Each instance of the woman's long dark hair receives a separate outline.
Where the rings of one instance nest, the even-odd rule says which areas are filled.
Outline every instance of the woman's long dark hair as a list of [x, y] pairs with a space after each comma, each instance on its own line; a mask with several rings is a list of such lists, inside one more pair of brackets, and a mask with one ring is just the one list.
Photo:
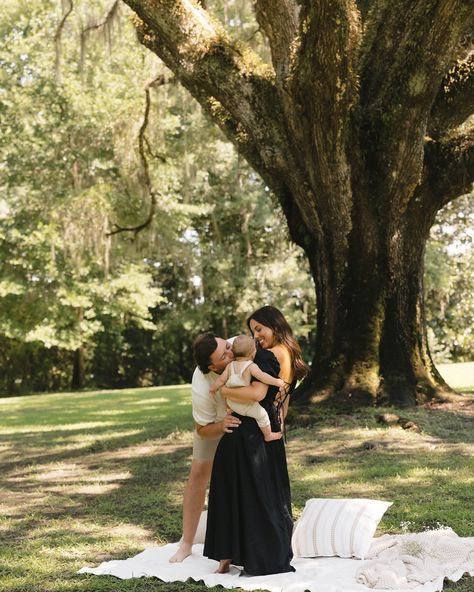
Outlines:
[[298, 380], [302, 378], [308, 373], [309, 369], [307, 365], [304, 361], [301, 354], [301, 349], [293, 334], [292, 329], [281, 312], [277, 308], [268, 305], [262, 307], [251, 314], [247, 320], [247, 325], [250, 331], [250, 321], [253, 320], [271, 329], [275, 337], [276, 342], [284, 344], [289, 349], [291, 354], [292, 366], [294, 377]]

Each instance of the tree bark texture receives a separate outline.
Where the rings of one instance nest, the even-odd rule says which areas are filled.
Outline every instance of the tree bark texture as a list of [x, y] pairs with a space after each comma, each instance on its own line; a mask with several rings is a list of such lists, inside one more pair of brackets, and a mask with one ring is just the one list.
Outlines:
[[80, 389], [84, 387], [85, 381], [85, 353], [84, 348], [85, 347], [81, 346], [74, 351], [73, 356], [73, 373], [72, 377], [71, 386], [74, 389]]
[[437, 212], [450, 200], [470, 190], [474, 177], [474, 133], [469, 118], [474, 111], [473, 47], [464, 41], [474, 25], [473, 5], [468, 0], [298, 0], [254, 0], [256, 17], [271, 49], [272, 64], [265, 64], [249, 47], [232, 41], [223, 26], [195, 0], [125, 0], [135, 12], [135, 23], [140, 40], [161, 58], [275, 193], [287, 219], [291, 238], [306, 251], [316, 286], [318, 309], [317, 341], [311, 373], [298, 391], [301, 402], [334, 397], [349, 401], [412, 404], [451, 392], [432, 364], [426, 338], [423, 308], [423, 259], [425, 244]]
[[[86, 366], [85, 353], [85, 349], [84, 345], [80, 345], [73, 353], [73, 370], [71, 384], [72, 389], [80, 389], [84, 387], [85, 381], [85, 370]], [[78, 325], [79, 333], [82, 334], [81, 324], [84, 319], [84, 310], [82, 306], [77, 309]]]

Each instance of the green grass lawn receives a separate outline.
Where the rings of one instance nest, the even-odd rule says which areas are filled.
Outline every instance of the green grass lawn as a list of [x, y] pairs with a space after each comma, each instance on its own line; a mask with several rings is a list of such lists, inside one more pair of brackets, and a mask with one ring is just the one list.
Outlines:
[[[0, 591], [5, 592], [122, 591], [203, 592], [206, 587], [196, 584], [164, 584], [152, 578], [123, 581], [107, 576], [75, 575], [83, 565], [95, 565], [104, 560], [126, 558], [150, 546], [180, 539], [182, 493], [191, 460], [192, 434], [189, 387], [164, 387], [158, 388], [40, 395], [0, 399]], [[382, 427], [375, 418], [381, 410], [369, 409], [346, 415], [316, 411], [308, 427], [290, 427], [288, 451], [295, 517], [299, 515], [309, 497], [372, 497], [394, 501], [380, 525], [379, 532], [417, 531], [442, 525], [450, 525], [459, 535], [474, 536], [474, 419], [474, 395], [468, 392], [460, 402], [402, 413], [418, 423], [422, 433], [406, 431], [399, 427]], [[473, 592], [474, 580], [465, 576], [460, 582], [445, 587], [456, 592]], [[365, 442], [375, 446], [367, 451]]]
[[466, 362], [468, 363], [442, 364], [437, 365], [437, 368], [444, 379], [454, 388], [463, 390], [469, 388], [470, 385], [474, 384], [474, 362]]

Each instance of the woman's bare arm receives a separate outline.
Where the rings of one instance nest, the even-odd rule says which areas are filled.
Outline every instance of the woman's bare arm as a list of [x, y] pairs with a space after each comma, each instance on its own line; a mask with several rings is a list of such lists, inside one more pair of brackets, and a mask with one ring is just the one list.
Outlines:
[[[283, 345], [279, 344], [271, 349], [278, 361], [280, 365], [280, 372], [279, 376], [288, 384], [288, 389], [293, 379], [293, 373], [291, 361], [291, 355], [287, 348]], [[283, 404], [282, 410], [283, 414], [283, 419], [285, 419], [288, 411], [289, 401], [289, 396], [287, 396]]]
[[280, 378], [276, 378], [265, 372], [260, 369], [257, 364], [253, 363], [249, 367], [250, 372], [252, 376], [264, 384], [276, 386], [280, 388], [286, 383]]
[[221, 389], [221, 394], [224, 398], [228, 398], [233, 401], [241, 403], [250, 403], [263, 400], [265, 397], [269, 386], [260, 382], [253, 382], [251, 385], [243, 387], [232, 388], [224, 386]]

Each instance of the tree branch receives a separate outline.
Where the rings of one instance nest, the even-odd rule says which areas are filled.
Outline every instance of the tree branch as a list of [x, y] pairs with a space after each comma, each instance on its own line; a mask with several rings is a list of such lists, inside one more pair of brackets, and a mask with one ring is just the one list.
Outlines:
[[425, 180], [421, 190], [427, 192], [430, 197], [430, 202], [439, 210], [451, 201], [471, 191], [474, 181], [474, 124], [469, 130], [439, 141], [428, 141], [425, 150]]
[[87, 38], [93, 30], [98, 30], [105, 29], [109, 42], [111, 41], [110, 28], [119, 15], [121, 2], [118, 0], [114, 0], [114, 1], [110, 8], [107, 12], [102, 21], [88, 25], [88, 26], [82, 29], [80, 39], [80, 62], [79, 69], [82, 73], [85, 57], [85, 53]]
[[54, 36], [55, 46], [55, 80], [57, 86], [61, 83], [60, 63], [61, 59], [61, 45], [62, 35], [66, 21], [72, 12], [74, 7], [72, 0], [69, 0], [69, 5], [67, 9], [64, 13], [59, 24]]
[[139, 17], [135, 22], [141, 42], [157, 54], [174, 73], [183, 85], [197, 98], [203, 96], [214, 97], [240, 126], [241, 133], [246, 134], [262, 150], [267, 146], [280, 147], [283, 159], [283, 145], [280, 138], [282, 117], [280, 100], [276, 91], [273, 74], [250, 48], [242, 48], [232, 42], [223, 28], [217, 23], [198, 5], [189, 0], [125, 0]]
[[294, 44], [287, 87], [286, 107], [289, 112], [288, 120], [292, 123], [291, 135], [296, 141], [296, 145], [309, 147], [301, 153], [302, 166], [310, 176], [311, 193], [317, 197], [318, 216], [323, 226], [330, 225], [334, 230], [334, 241], [341, 246], [341, 254], [347, 244], [352, 204], [351, 168], [348, 162], [351, 111], [357, 102], [357, 59], [361, 34], [359, 12], [353, 0], [322, 0], [317, 2], [306, 0], [301, 3], [300, 26], [297, 43]]
[[168, 79], [163, 75], [159, 75], [145, 83], [144, 87], [145, 93], [145, 107], [142, 124], [141, 124], [138, 137], [138, 147], [145, 183], [150, 199], [150, 208], [147, 218], [141, 224], [131, 227], [125, 227], [115, 224], [115, 230], [109, 232], [106, 236], [109, 236], [123, 232], [134, 232], [135, 236], [152, 222], [156, 211], [157, 203], [157, 192], [154, 187], [150, 176], [148, 160], [146, 156], [147, 140], [145, 133], [148, 125], [151, 104], [150, 93], [150, 88], [166, 84]]
[[[215, 99], [202, 96], [199, 101], [203, 109], [220, 128], [229, 140], [235, 144], [235, 137], [241, 138], [237, 147], [239, 152], [262, 178], [278, 199], [287, 220], [291, 240], [301, 247], [309, 250], [308, 241], [312, 235], [307, 230], [309, 222], [314, 225], [315, 213], [310, 211], [296, 198], [297, 206], [291, 197], [295, 195], [288, 186], [280, 170], [273, 170], [264, 163], [259, 152], [253, 143], [245, 141], [245, 136], [240, 136], [239, 125], [223, 107]], [[318, 227], [319, 227], [319, 220], [315, 220]], [[291, 167], [291, 156], [289, 160]]]
[[453, 59], [453, 54], [465, 28], [465, 22], [471, 18], [472, 4], [463, 0], [437, 0], [430, 2], [423, 0], [400, 0], [396, 2], [379, 2], [371, 11], [366, 24], [361, 67], [361, 105], [364, 116], [362, 142], [371, 148], [367, 160], [371, 176], [374, 180], [374, 193], [384, 196], [383, 203], [390, 204], [386, 211], [395, 222], [413, 193], [408, 190], [418, 185], [422, 168], [424, 139], [428, 115], [442, 81]]
[[283, 82], [288, 73], [291, 47], [294, 40], [298, 32], [299, 20], [299, 10], [298, 6], [294, 0], [256, 0], [255, 5], [256, 18], [260, 26], [267, 36], [269, 42], [272, 55], [272, 60], [278, 82]]
[[437, 97], [432, 109], [430, 118], [429, 129], [431, 135], [437, 136], [461, 124], [474, 114], [474, 50], [467, 58], [457, 62], [444, 79]]
[[[232, 42], [224, 29], [217, 23], [193, 0], [125, 0], [136, 13], [135, 24], [140, 41], [160, 57], [183, 85], [208, 113], [242, 154], [247, 158], [280, 199], [283, 194], [281, 187], [286, 185], [286, 180], [299, 165], [288, 151], [288, 142], [286, 124], [282, 101], [275, 84], [275, 74], [252, 50]], [[309, 230], [320, 226], [314, 205], [310, 199], [300, 199], [292, 217]], [[299, 194], [308, 196], [304, 189]]]
[[300, 16], [300, 47], [295, 48], [292, 69], [294, 80], [293, 86], [298, 100], [311, 103], [315, 110], [313, 118], [316, 123], [322, 122], [328, 132], [337, 128], [336, 136], [340, 136], [341, 124], [348, 119], [349, 108], [354, 104], [357, 88], [357, 55], [361, 35], [360, 14], [353, 0], [340, 0], [334, 1], [327, 0], [319, 2], [306, 1], [303, 5]]

